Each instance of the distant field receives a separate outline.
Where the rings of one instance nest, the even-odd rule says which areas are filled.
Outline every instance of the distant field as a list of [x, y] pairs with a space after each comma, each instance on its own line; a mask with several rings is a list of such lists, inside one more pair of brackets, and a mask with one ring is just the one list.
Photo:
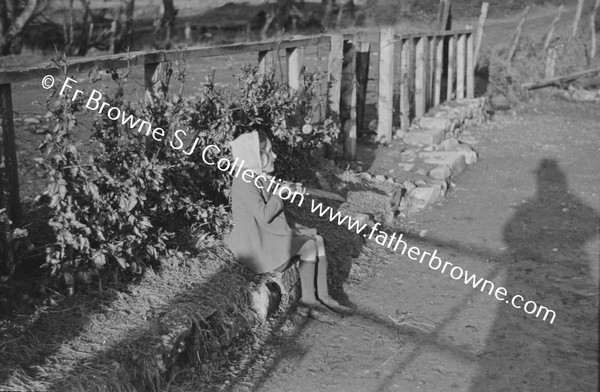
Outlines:
[[[259, 30], [264, 22], [258, 17], [259, 13], [273, 6], [276, 1], [254, 0], [205, 0], [175, 0], [174, 4], [178, 10], [175, 35], [177, 39], [182, 40], [185, 23], [190, 25], [195, 42], [213, 45], [259, 39]], [[371, 27], [381, 25], [404, 25], [408, 23], [422, 22], [430, 25], [435, 20], [440, 0], [355, 0], [358, 15], [363, 27]], [[64, 22], [67, 14], [63, 2], [53, 1], [54, 6], [46, 12], [36, 25], [27, 30], [25, 36], [25, 46], [37, 50], [42, 47], [48, 52], [53, 52], [55, 45], [61, 46]], [[134, 42], [132, 50], [151, 48], [162, 38], [155, 36], [153, 22], [160, 16], [162, 0], [136, 0], [135, 4], [134, 17]], [[554, 5], [563, 4], [568, 7], [576, 4], [578, 0], [490, 0], [489, 17], [495, 18], [511, 16], [519, 12], [528, 4], [545, 5]], [[95, 16], [94, 28], [95, 34], [108, 29], [119, 0], [95, 0], [92, 2]], [[452, 0], [453, 17], [457, 19], [475, 17], [479, 15], [482, 0]], [[304, 5], [300, 7], [305, 17], [320, 20], [322, 13], [321, 0], [305, 0]], [[77, 23], [82, 17], [81, 3], [75, 1], [75, 19], [76, 36], [81, 28]], [[342, 28], [353, 28], [355, 20], [345, 18]], [[252, 31], [247, 31], [246, 25], [254, 19]], [[298, 34], [319, 32], [314, 29], [307, 31], [297, 31]], [[586, 1], [586, 7], [592, 7], [591, 1]], [[338, 5], [346, 0], [337, 0]], [[0, 66], [6, 62], [0, 59]]]
[[[35, 165], [32, 159], [37, 155], [35, 150], [41, 136], [36, 134], [36, 125], [24, 125], [20, 120], [31, 114], [45, 112], [35, 102], [43, 102], [48, 92], [42, 89], [38, 79], [25, 82], [13, 84], [13, 98], [18, 130], [17, 138], [23, 195], [33, 196], [43, 186], [43, 182], [35, 174]], [[184, 95], [196, 94], [209, 73], [215, 72], [215, 80], [223, 86], [230, 86], [235, 83], [234, 75], [238, 74], [242, 63], [256, 63], [256, 53], [229, 57], [220, 57], [190, 61], [186, 64], [188, 73]], [[237, 10], [236, 15], [248, 15], [249, 6], [260, 7], [263, 2], [256, 0], [241, 2], [238, 6], [222, 0], [206, 2], [188, 0], [174, 2], [180, 9], [180, 15], [190, 18], [206, 19], [212, 15], [211, 22], [222, 21], [228, 14], [230, 23], [236, 20], [227, 9]], [[523, 8], [523, 2], [492, 0], [490, 12], [491, 16], [484, 40], [484, 47], [510, 38], [511, 34], [507, 34], [516, 24], [516, 14]], [[473, 24], [478, 13], [480, 1], [468, 0], [453, 0], [455, 25], [462, 27], [468, 23]], [[51, 53], [42, 54], [37, 51], [27, 56], [0, 57], [0, 66], [20, 66], [48, 61], [52, 57]], [[425, 16], [425, 20], [406, 20], [396, 25], [397, 31], [426, 30], [429, 26], [426, 19], [435, 17], [435, 10]], [[130, 78], [130, 96], [135, 99], [143, 96], [141, 92], [143, 81], [142, 67], [135, 67]], [[307, 63], [311, 71], [316, 66], [326, 69], [326, 52], [323, 48], [320, 52], [307, 51]], [[547, 19], [539, 19], [526, 24], [525, 35], [543, 35], [547, 28]], [[136, 7], [147, 11], [154, 7], [158, 7], [159, 0], [136, 0]], [[420, 10], [437, 9], [437, 0], [412, 1]], [[556, 11], [554, 6], [537, 7], [533, 9], [531, 15], [544, 15], [550, 17]], [[369, 102], [368, 112], [374, 110], [373, 103], [377, 93], [377, 86], [375, 82], [369, 82]], [[378, 58], [375, 49], [371, 57], [370, 78], [377, 79]], [[375, 6], [384, 9], [389, 5], [388, 14], [392, 15], [391, 9], [402, 0], [379, 0]], [[565, 15], [563, 22], [568, 23], [572, 19], [573, 5], [568, 5], [571, 15]], [[82, 143], [89, 139], [89, 134], [85, 129], [81, 129]], [[375, 25], [359, 28], [363, 31], [375, 30]], [[81, 87], [87, 90], [99, 87], [82, 84]], [[348, 25], [344, 30], [351, 31], [359, 30]], [[198, 42], [195, 44], [210, 45], [210, 42]], [[497, 17], [502, 13], [513, 16]], [[563, 1], [568, 4], [574, 1]], [[377, 45], [371, 45], [374, 50]], [[89, 119], [82, 122], [89, 123]]]
[[[275, 1], [257, 0], [174, 0], [174, 6], [180, 10], [180, 15], [188, 16], [202, 14], [221, 7], [244, 6], [263, 6], [275, 3]], [[372, 9], [388, 10], [401, 6], [424, 10], [437, 10], [439, 0], [378, 0], [374, 1], [364, 0], [354, 0], [355, 6], [362, 7], [370, 3]], [[529, 4], [548, 5], [565, 5], [576, 4], [578, 0], [489, 0], [491, 14], [503, 15], [505, 12], [520, 9]], [[163, 0], [135, 0], [135, 17], [146, 17], [151, 16], [160, 9]], [[482, 0], [451, 0], [455, 11], [461, 14], [474, 12], [479, 10]], [[119, 2], [114, 0], [94, 0], [93, 5], [95, 9], [103, 6], [110, 7]], [[321, 0], [304, 0], [305, 3], [321, 3]], [[80, 4], [75, 1], [74, 8], [80, 8]], [[342, 3], [346, 0], [337, 0], [337, 3]]]

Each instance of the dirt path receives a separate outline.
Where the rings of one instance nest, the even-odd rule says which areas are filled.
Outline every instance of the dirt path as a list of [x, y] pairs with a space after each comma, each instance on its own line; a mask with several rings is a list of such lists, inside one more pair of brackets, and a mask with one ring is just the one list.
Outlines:
[[[363, 249], [373, 255], [372, 263], [383, 263], [376, 277], [360, 284], [346, 284], [345, 292], [358, 309], [357, 314], [333, 326], [309, 320], [283, 336], [269, 350], [278, 354], [249, 371], [252, 381], [233, 385], [232, 390], [288, 391], [596, 391], [598, 379], [598, 286], [599, 250], [598, 225], [600, 212], [598, 183], [600, 135], [600, 114], [596, 106], [551, 101], [515, 116], [500, 116], [494, 124], [479, 131], [481, 160], [456, 180], [456, 188], [445, 200], [406, 224], [427, 231], [424, 238], [409, 241], [423, 250], [437, 249], [440, 257], [507, 289], [510, 297], [517, 294], [554, 310], [557, 317], [552, 325], [483, 293], [417, 262], [395, 254], [381, 255], [374, 244]], [[431, 334], [406, 327], [397, 328], [389, 317], [404, 312], [429, 320], [436, 325]]]

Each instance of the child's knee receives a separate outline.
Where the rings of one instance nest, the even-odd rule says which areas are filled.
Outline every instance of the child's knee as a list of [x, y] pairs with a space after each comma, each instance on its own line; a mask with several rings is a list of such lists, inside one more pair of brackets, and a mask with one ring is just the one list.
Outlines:
[[315, 240], [309, 240], [303, 245], [298, 253], [299, 255], [301, 260], [306, 261], [311, 261], [316, 259], [318, 254], [318, 248], [317, 244]]

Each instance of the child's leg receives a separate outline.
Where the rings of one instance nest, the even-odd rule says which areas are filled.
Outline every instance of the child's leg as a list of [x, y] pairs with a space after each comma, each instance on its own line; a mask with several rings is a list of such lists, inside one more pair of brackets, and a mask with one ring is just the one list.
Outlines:
[[355, 312], [350, 308], [340, 304], [329, 296], [327, 280], [328, 261], [325, 252], [324, 240], [320, 235], [316, 235], [316, 239], [318, 259], [317, 282], [317, 294], [320, 300], [326, 305], [337, 312], [347, 315], [353, 314]]
[[317, 300], [315, 294], [315, 286], [314, 282], [315, 278], [317, 255], [317, 246], [315, 240], [310, 240], [303, 245], [297, 253], [300, 257], [299, 269], [302, 293], [300, 302], [306, 304], [316, 304]]
[[315, 281], [317, 258], [318, 248], [315, 240], [310, 240], [304, 244], [297, 254], [300, 255], [299, 271], [301, 283], [302, 297], [299, 303], [305, 307], [298, 310], [302, 315], [309, 316], [320, 321], [334, 323], [337, 321], [327, 309], [320, 304], [315, 295]]

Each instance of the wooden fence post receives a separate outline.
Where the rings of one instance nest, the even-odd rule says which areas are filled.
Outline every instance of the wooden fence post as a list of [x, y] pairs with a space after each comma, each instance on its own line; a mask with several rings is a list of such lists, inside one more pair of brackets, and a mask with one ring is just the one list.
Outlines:
[[474, 38], [472, 33], [469, 33], [466, 38], [467, 42], [467, 47], [466, 70], [466, 96], [470, 99], [474, 98], [474, 86], [475, 81], [474, 74], [475, 69], [474, 58], [474, 44], [473, 40]]
[[415, 53], [415, 60], [416, 64], [415, 69], [415, 117], [421, 117], [425, 114], [426, 106], [426, 68], [426, 58], [425, 43], [426, 37], [422, 36], [422, 37], [417, 38]]
[[577, 35], [578, 28], [583, 8], [583, 4], [585, 0], [579, 0], [577, 5], [576, 14], [573, 22], [572, 29], [568, 38], [567, 43], [567, 44], [571, 42], [573, 38]]
[[451, 0], [440, 0], [440, 4], [438, 12], [438, 31], [444, 31], [451, 30]]
[[525, 23], [527, 15], [530, 9], [530, 5], [526, 6], [522, 14], [522, 16], [516, 29], [515, 35], [513, 39], [513, 42], [510, 48], [508, 57], [508, 61], [510, 62], [514, 56], [515, 53], [518, 46], [519, 41], [524, 23]]
[[458, 38], [457, 45], [457, 77], [456, 81], [457, 85], [456, 90], [456, 99], [463, 99], [465, 96], [465, 80], [466, 66], [465, 62], [466, 42], [466, 34], [460, 34]]
[[290, 48], [286, 49], [287, 61], [287, 66], [288, 84], [291, 90], [296, 91], [302, 88], [304, 80], [303, 81], [304, 64], [303, 66], [304, 56], [304, 49], [301, 47], [294, 48]]
[[356, 65], [356, 76], [358, 85], [357, 104], [357, 126], [358, 130], [364, 129], [364, 122], [366, 99], [369, 72], [370, 52], [370, 44], [367, 42], [361, 42], [357, 40]]
[[443, 57], [444, 37], [438, 37], [436, 45], [435, 75], [434, 92], [434, 106], [440, 105], [441, 100], [441, 87], [442, 81], [443, 61]]
[[478, 59], [478, 55], [481, 47], [484, 31], [485, 22], [487, 17], [488, 10], [489, 4], [488, 2], [483, 2], [480, 17], [478, 23], [476, 35], [474, 52], [473, 57], [473, 62], [476, 68]]
[[388, 142], [392, 141], [393, 104], [394, 46], [394, 31], [388, 27], [380, 31], [379, 60], [379, 82], [378, 115], [378, 121], [377, 138]]
[[356, 128], [356, 97], [357, 93], [356, 82], [356, 77], [355, 73], [356, 67], [355, 44], [351, 41], [344, 41], [344, 51], [342, 70], [341, 100], [342, 104], [341, 112], [342, 120], [342, 128], [344, 135], [344, 147], [346, 160], [354, 160], [356, 155], [357, 129]]
[[[144, 64], [145, 100], [146, 105], [153, 106], [156, 101], [168, 96], [168, 90], [169, 86], [165, 79], [170, 63], [168, 62], [162, 62], [160, 63], [150, 63]], [[146, 137], [145, 142], [146, 153], [149, 157], [155, 149], [152, 137]]]
[[[330, 35], [330, 49], [328, 54], [327, 77], [327, 98], [328, 102], [326, 111], [327, 115], [332, 118], [338, 129], [342, 130], [341, 119], [341, 115], [340, 111], [341, 107], [341, 97], [343, 54], [343, 35]], [[328, 149], [327, 155], [330, 155], [331, 149]], [[335, 152], [336, 143], [333, 148]]]
[[442, 24], [442, 20], [444, 12], [445, 6], [445, 0], [439, 0], [438, 11], [436, 20], [437, 20], [438, 31], [439, 30], [443, 30], [441, 26]]
[[170, 63], [148, 63], [144, 65], [145, 96], [145, 103], [148, 104], [153, 105], [156, 99], [168, 94], [168, 87], [163, 79]]
[[411, 59], [411, 45], [412, 39], [408, 39], [404, 40], [401, 40], [401, 61], [400, 84], [400, 124], [402, 130], [408, 130], [410, 123], [410, 79]]
[[598, 9], [600, 8], [600, 0], [596, 0], [591, 14], [590, 17], [591, 44], [590, 53], [590, 59], [594, 59], [596, 55], [597, 48], [596, 35], [596, 26], [595, 21]]
[[330, 38], [330, 49], [328, 57], [328, 78], [327, 82], [328, 86], [328, 115], [334, 118], [340, 127], [340, 108], [341, 86], [342, 75], [343, 53], [343, 35], [332, 35]]
[[[15, 133], [13, 117], [12, 94], [11, 84], [0, 84], [0, 125], [1, 129], [0, 136], [0, 210], [5, 209], [7, 218], [11, 220], [14, 228], [21, 226], [21, 210], [19, 190], [17, 151], [15, 140]], [[10, 275], [14, 269], [15, 263], [12, 246], [12, 232], [11, 227], [6, 221], [0, 224], [0, 248], [1, 250], [0, 271], [4, 274]]]
[[408, 40], [410, 55], [410, 65], [408, 74], [409, 84], [408, 82], [409, 90], [410, 112], [411, 119], [416, 116], [416, 63], [417, 65], [416, 56], [417, 58], [416, 51], [417, 40], [413, 36]]
[[269, 51], [258, 51], [258, 64], [259, 62], [258, 70], [259, 74], [267, 75], [273, 72], [275, 68], [275, 59], [272, 51], [268, 50]]
[[109, 52], [111, 53], [115, 53], [115, 44], [117, 36], [117, 30], [118, 26], [117, 17], [115, 14], [111, 23], [109, 39]]
[[564, 5], [560, 5], [558, 9], [556, 17], [555, 17], [547, 34], [544, 45], [544, 51], [548, 52], [547, 51], [551, 42], [556, 26], [558, 23], [561, 17], [561, 15], [564, 9]]
[[435, 63], [436, 47], [435, 42], [436, 38], [435, 36], [431, 36], [427, 38], [428, 52], [428, 65], [427, 76], [428, 80], [427, 89], [428, 94], [427, 101], [427, 108], [432, 107], [434, 102], [434, 90], [435, 68]]
[[548, 79], [553, 78], [555, 75], [556, 62], [557, 48], [552, 47], [554, 48], [548, 48], [546, 53], [545, 72], [545, 78]]
[[447, 83], [447, 101], [451, 101], [453, 98], [455, 74], [456, 54], [456, 43], [457, 39], [454, 35], [449, 38], [448, 43], [448, 60]]

